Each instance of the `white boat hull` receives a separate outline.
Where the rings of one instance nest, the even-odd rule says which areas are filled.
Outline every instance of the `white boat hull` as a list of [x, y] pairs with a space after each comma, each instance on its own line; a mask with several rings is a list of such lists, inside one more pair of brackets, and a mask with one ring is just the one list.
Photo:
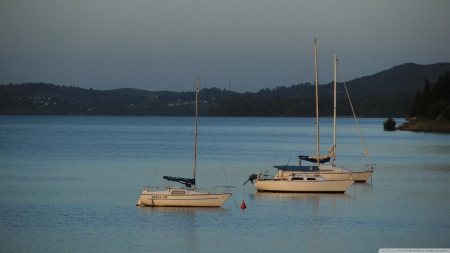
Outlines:
[[[349, 170], [336, 167], [337, 169], [331, 170], [333, 169], [322, 169], [322, 166], [320, 170], [320, 174], [325, 180], [332, 181], [340, 181], [353, 180], [357, 182], [366, 182], [373, 172], [373, 170], [363, 171], [351, 171]], [[294, 171], [279, 171], [277, 175], [276, 174], [275, 179], [280, 179], [281, 172], [282, 174], [281, 178], [286, 181], [291, 173], [297, 173]]]
[[[220, 207], [232, 194], [231, 192], [227, 193], [219, 193], [215, 194], [206, 192], [202, 192], [190, 190], [176, 190], [168, 189], [170, 190], [150, 192], [146, 191], [142, 191], [140, 198], [137, 205], [152, 206], [181, 207]], [[184, 192], [184, 194], [177, 194], [180, 192]]]
[[283, 180], [258, 180], [254, 185], [256, 189], [260, 192], [287, 192], [310, 193], [343, 193], [350, 188], [354, 181], [299, 181], [291, 180], [293, 181]]
[[370, 176], [371, 176], [373, 171], [362, 171], [360, 172], [346, 172], [342, 173], [336, 172], [337, 173], [329, 172], [321, 172], [320, 175], [326, 179], [331, 181], [334, 180], [349, 180], [348, 178], [352, 177], [356, 182], [366, 182]]
[[373, 170], [356, 171], [352, 171], [342, 167], [330, 166], [322, 166], [324, 165], [320, 166], [320, 175], [326, 179], [327, 180], [349, 180], [348, 177], [353, 178], [350, 180], [355, 180], [357, 182], [366, 182], [373, 172]]

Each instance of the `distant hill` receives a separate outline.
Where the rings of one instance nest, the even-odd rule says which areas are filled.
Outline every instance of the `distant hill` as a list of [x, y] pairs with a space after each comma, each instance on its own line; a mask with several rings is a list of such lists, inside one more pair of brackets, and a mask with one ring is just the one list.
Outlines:
[[[348, 88], [351, 92], [352, 97], [355, 96], [363, 96], [372, 95], [374, 96], [392, 94], [397, 92], [410, 93], [415, 93], [419, 90], [421, 91], [424, 87], [426, 77], [432, 83], [436, 82], [439, 76], [443, 75], [446, 71], [450, 71], [450, 63], [439, 63], [428, 65], [422, 65], [411, 63], [406, 63], [372, 75], [359, 78], [347, 82]], [[332, 91], [332, 83], [330, 83], [327, 90]], [[342, 85], [339, 90], [342, 94], [344, 91]]]
[[[151, 91], [128, 88], [102, 91], [69, 86], [70, 87], [43, 83], [26, 83], [22, 84], [0, 84], [0, 114], [9, 115], [139, 115], [146, 116], [193, 115], [195, 92]], [[361, 117], [403, 117], [407, 115], [416, 91], [423, 89], [426, 77], [432, 84], [446, 71], [450, 71], [450, 63], [439, 63], [428, 65], [420, 65], [412, 63], [406, 63], [372, 75], [359, 78], [346, 82], [357, 115]], [[213, 88], [209, 89], [205, 88], [200, 91], [200, 98], [201, 104], [200, 115], [231, 116], [311, 116], [304, 105], [314, 102], [310, 99], [315, 93], [315, 87], [309, 82], [288, 87], [282, 86], [271, 89], [263, 89], [254, 93], [249, 92], [239, 93], [223, 89]], [[333, 84], [320, 85], [321, 103], [324, 116], [330, 113]], [[345, 104], [343, 84], [338, 84], [338, 91], [339, 103]], [[340, 115], [350, 115], [349, 107], [339, 106]], [[299, 101], [306, 98], [305, 102], [301, 108], [293, 110], [294, 106], [300, 106]]]
[[[422, 65], [411, 63], [406, 63], [372, 75], [359, 78], [345, 82], [352, 98], [371, 96], [387, 95], [397, 93], [415, 94], [417, 90], [422, 90], [424, 86], [426, 77], [432, 83], [436, 82], [439, 76], [450, 70], [450, 63], [439, 63], [428, 65]], [[288, 87], [278, 87], [272, 90], [267, 89], [263, 89], [253, 94], [249, 92], [243, 95], [249, 95], [255, 98], [268, 98], [276, 96], [286, 97], [305, 96], [315, 96], [315, 90], [310, 83], [294, 85]], [[320, 85], [320, 94], [329, 97], [333, 97], [333, 82]], [[345, 90], [341, 82], [337, 82], [337, 97], [346, 96]]]
[[[195, 92], [150, 91], [128, 88], [102, 91], [69, 86], [70, 87], [44, 83], [25, 83], [23, 84], [16, 84], [0, 85], [0, 114], [7, 115], [112, 115], [135, 116], [176, 116], [193, 115], [195, 102]], [[211, 106], [216, 105], [222, 97], [235, 97], [237, 93], [227, 91], [223, 91], [216, 88], [209, 89], [205, 88], [201, 90], [200, 102], [201, 106], [199, 112], [200, 115], [208, 115]]]
[[[447, 71], [450, 71], [450, 63], [440, 63], [428, 65], [421, 65], [410, 63], [400, 65], [373, 75], [359, 78], [345, 83], [351, 97], [355, 112], [359, 117], [407, 117], [416, 92], [423, 89], [426, 79], [433, 83]], [[313, 116], [314, 101], [315, 89], [311, 83], [282, 87], [277, 87], [273, 90], [263, 89], [255, 93], [247, 93], [231, 98], [223, 98], [217, 106], [211, 108], [212, 114], [218, 116]], [[333, 82], [319, 86], [320, 102], [320, 116], [332, 116]], [[337, 113], [341, 116], [352, 116], [348, 101], [343, 83], [338, 83], [337, 88]]]

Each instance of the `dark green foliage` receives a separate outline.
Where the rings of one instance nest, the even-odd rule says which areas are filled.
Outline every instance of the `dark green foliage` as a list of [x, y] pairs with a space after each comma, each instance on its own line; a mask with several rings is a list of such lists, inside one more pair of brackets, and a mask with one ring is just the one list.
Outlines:
[[437, 119], [442, 113], [442, 119], [448, 119], [447, 114], [448, 114], [447, 109], [450, 104], [450, 72], [446, 71], [444, 75], [440, 76], [435, 84], [431, 85], [427, 78], [425, 81], [425, 85], [422, 92], [417, 91], [413, 102], [410, 108], [409, 116], [414, 117], [423, 118], [431, 120]]
[[384, 130], [387, 131], [394, 131], [396, 126], [396, 123], [394, 119], [390, 118], [388, 118], [383, 124]]
[[447, 106], [447, 107], [444, 111], [440, 116], [441, 116], [443, 120], [450, 120], [450, 106]]
[[[0, 114], [13, 114], [92, 115], [140, 115], [173, 116], [193, 115], [195, 92], [148, 91], [128, 88], [103, 91], [41, 83], [16, 84], [0, 85]], [[450, 63], [440, 63], [429, 65], [404, 64], [371, 76], [364, 77], [349, 81], [347, 85], [355, 112], [358, 117], [405, 117], [409, 111], [409, 116], [449, 119], [450, 90], [448, 69], [450, 69]], [[203, 88], [200, 92], [200, 115], [227, 116], [252, 116], [315, 117], [315, 86], [309, 83], [293, 85], [289, 87], [279, 86], [271, 90], [266, 88], [254, 93], [249, 92], [239, 93], [223, 89], [213, 88]], [[320, 116], [333, 116], [333, 87], [330, 83], [319, 86], [319, 110]], [[352, 111], [342, 83], [338, 83], [337, 92], [337, 116], [352, 116]], [[431, 79], [425, 79], [425, 88], [421, 93], [415, 88], [417, 83], [423, 82], [426, 75]], [[447, 69], [446, 75], [439, 77], [439, 73], [443, 73], [442, 69]], [[433, 86], [429, 80], [436, 82]]]
[[442, 99], [440, 100], [430, 104], [427, 108], [427, 110], [425, 114], [427, 118], [432, 119], [437, 119], [439, 115], [445, 111], [449, 104], [449, 101]]
[[[0, 114], [20, 114], [37, 115], [41, 114], [62, 115], [122, 115], [187, 116], [193, 115], [195, 92], [152, 92], [134, 89], [120, 89], [103, 91], [70, 87], [41, 83], [27, 83], [18, 85], [0, 85]], [[287, 88], [278, 87], [272, 90], [267, 89], [254, 93], [239, 93], [213, 88], [209, 89], [205, 88], [200, 91], [200, 115], [226, 116], [293, 117], [314, 117], [315, 109], [314, 86], [310, 84], [298, 84]], [[378, 96], [357, 97], [352, 100], [357, 115], [361, 117], [383, 117], [387, 116], [404, 117], [407, 107], [411, 102], [411, 96], [404, 93], [396, 93], [390, 95]], [[320, 116], [333, 116], [333, 102], [331, 97], [321, 96], [319, 108]], [[337, 100], [337, 116], [351, 116], [352, 112], [347, 98], [342, 97]], [[329, 95], [326, 86], [320, 86], [320, 94]]]
[[[222, 99], [218, 105], [211, 108], [211, 114], [215, 116], [266, 116], [270, 117], [274, 116], [293, 117], [315, 117], [315, 97], [291, 98], [282, 98], [278, 96], [273, 98], [263, 99], [258, 99], [248, 96], [246, 97], [239, 97], [228, 99]], [[384, 117], [388, 116], [399, 117], [405, 117], [409, 105], [412, 101], [412, 94], [400, 93], [376, 97], [372, 96], [352, 98], [352, 102], [356, 115], [360, 117]], [[333, 116], [333, 99], [328, 97], [321, 96], [319, 99], [319, 112], [320, 116]], [[353, 115], [348, 98], [339, 98], [337, 101], [337, 116], [351, 116]]]

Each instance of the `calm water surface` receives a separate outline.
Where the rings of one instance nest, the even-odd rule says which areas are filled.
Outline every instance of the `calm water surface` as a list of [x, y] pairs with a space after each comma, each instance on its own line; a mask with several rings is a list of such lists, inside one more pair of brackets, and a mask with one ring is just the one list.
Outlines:
[[[274, 164], [297, 164], [296, 155], [308, 155], [315, 152], [315, 127], [313, 118], [200, 118], [198, 153], [198, 187], [203, 188], [229, 184], [236, 187], [231, 198], [220, 208], [156, 208], [135, 206], [144, 185], [164, 186], [163, 175], [190, 177], [193, 160], [193, 119], [189, 117], [66, 117], [44, 116], [0, 116], [0, 252], [125, 252], [134, 251], [161, 252], [378, 252], [378, 248], [450, 248], [450, 135], [444, 134], [405, 132], [386, 132], [382, 130], [383, 119], [359, 119], [364, 140], [376, 170], [368, 182], [353, 186], [344, 194], [293, 194], [257, 193], [251, 184], [242, 185], [250, 174], [271, 169]], [[354, 169], [362, 168], [370, 162], [364, 155], [354, 119], [340, 118], [338, 122], [337, 164]], [[327, 153], [332, 144], [332, 119], [321, 119], [321, 152]], [[243, 200], [248, 204], [245, 210], [238, 208]]]

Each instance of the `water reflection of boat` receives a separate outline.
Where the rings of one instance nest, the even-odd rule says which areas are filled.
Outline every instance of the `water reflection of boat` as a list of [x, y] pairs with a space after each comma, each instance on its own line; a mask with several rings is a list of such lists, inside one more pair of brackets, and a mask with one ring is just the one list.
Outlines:
[[297, 201], [317, 199], [320, 200], [320, 199], [327, 200], [339, 200], [346, 199], [350, 200], [354, 197], [348, 194], [333, 194], [311, 193], [290, 193], [268, 192], [257, 192], [256, 194], [252, 195], [254, 199], [263, 200], [273, 200], [275, 199], [280, 200], [284, 200]]
[[176, 214], [178, 213], [183, 215], [190, 214], [205, 214], [210, 213], [225, 212], [229, 212], [229, 210], [228, 209], [220, 208], [214, 208], [192, 207], [171, 207], [157, 206], [153, 206], [149, 208], [142, 208], [139, 210], [143, 213], [147, 213], [147, 214], [151, 213], [168, 214]]
[[[340, 180], [327, 180], [321, 175], [319, 170], [323, 157], [320, 156], [319, 137], [319, 112], [318, 79], [317, 56], [316, 41], [314, 41], [315, 70], [316, 84], [316, 146], [317, 156], [307, 158], [311, 161], [316, 161], [318, 166], [274, 166], [279, 170], [278, 174], [271, 178], [268, 174], [262, 174], [260, 171], [256, 176], [255, 174], [251, 175], [247, 181], [253, 182], [255, 179], [254, 187], [260, 192], [288, 192], [323, 193], [344, 193], [354, 182], [354, 178], [350, 176]], [[288, 172], [285, 177], [284, 171]]]
[[196, 104], [195, 121], [194, 144], [194, 155], [193, 178], [187, 178], [164, 176], [163, 179], [165, 180], [177, 182], [186, 186], [184, 187], [168, 187], [164, 189], [153, 191], [149, 191], [148, 186], [143, 190], [136, 206], [146, 205], [144, 206], [161, 206], [168, 207], [172, 206], [181, 207], [220, 207], [231, 195], [230, 189], [235, 187], [231, 186], [219, 186], [209, 191], [200, 191], [196, 189], [196, 183], [195, 179], [196, 175], [197, 141], [198, 111], [198, 100], [199, 86], [198, 82], [199, 78], [197, 75], [196, 80]]

